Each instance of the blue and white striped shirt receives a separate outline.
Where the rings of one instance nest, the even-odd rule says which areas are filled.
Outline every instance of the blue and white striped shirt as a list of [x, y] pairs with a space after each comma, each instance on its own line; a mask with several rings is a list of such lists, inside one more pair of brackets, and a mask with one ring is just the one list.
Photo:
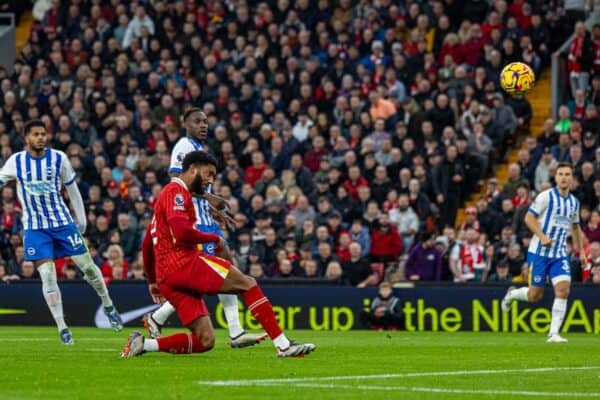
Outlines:
[[[186, 136], [179, 139], [173, 149], [170, 164], [169, 173], [181, 173], [183, 160], [189, 152], [201, 150], [206, 151], [201, 143], [196, 139], [190, 136]], [[209, 226], [214, 223], [210, 210], [209, 204], [207, 200], [194, 197], [193, 200], [196, 213], [196, 224]], [[209, 194], [211, 191], [211, 186], [206, 190]]]
[[24, 150], [14, 154], [10, 157], [0, 171], [0, 187], [12, 180], [17, 180], [17, 196], [23, 208], [23, 225], [25, 230], [38, 230], [62, 227], [69, 224], [73, 224], [73, 220], [61, 194], [61, 184], [69, 185], [75, 182], [76, 175], [65, 153], [54, 149], [46, 148], [45, 155], [39, 158], [34, 157], [28, 152]]
[[580, 219], [579, 215], [580, 209], [580, 203], [578, 199], [571, 194], [565, 197], [561, 195], [556, 187], [539, 193], [534, 202], [530, 207], [528, 211], [537, 217], [541, 228], [544, 233], [553, 240], [552, 244], [548, 246], [542, 246], [539, 238], [535, 234], [530, 243], [528, 251], [533, 254], [551, 258], [561, 258], [567, 256], [566, 245], [567, 236], [573, 224], [580, 224]]

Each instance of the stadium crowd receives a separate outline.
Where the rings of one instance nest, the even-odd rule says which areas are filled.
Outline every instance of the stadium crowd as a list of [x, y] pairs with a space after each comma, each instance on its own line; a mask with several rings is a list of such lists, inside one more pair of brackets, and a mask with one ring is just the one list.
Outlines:
[[[0, 69], [0, 163], [23, 148], [22, 127], [25, 120], [41, 117], [52, 136], [52, 147], [65, 151], [78, 174], [78, 183], [88, 211], [88, 245], [106, 279], [143, 279], [140, 243], [157, 195], [168, 180], [169, 151], [183, 134], [180, 116], [190, 107], [201, 107], [209, 118], [209, 147], [222, 166], [214, 191], [229, 200], [236, 227], [226, 232], [240, 269], [257, 278], [322, 278], [334, 284], [359, 286], [376, 285], [382, 280], [524, 281], [524, 253], [530, 238], [522, 219], [534, 193], [551, 185], [555, 162], [569, 160], [577, 166], [575, 189], [582, 201], [582, 214], [593, 260], [600, 265], [600, 178], [600, 151], [596, 151], [599, 131], [600, 77], [595, 74], [587, 88], [583, 69], [598, 71], [600, 64], [600, 30], [574, 41], [569, 53], [571, 69], [583, 58], [573, 85], [573, 101], [561, 108], [558, 121], [549, 120], [539, 141], [529, 136], [504, 188], [491, 179], [487, 195], [466, 211], [465, 223], [454, 229], [457, 210], [528, 130], [532, 112], [528, 99], [505, 97], [496, 82], [504, 64], [524, 60], [538, 72], [548, 64], [551, 55], [574, 30], [580, 36], [581, 9], [566, 9], [554, 1], [492, 0], [369, 1], [363, 0], [191, 1], [52, 0], [42, 20], [37, 22], [11, 73]], [[37, 277], [32, 264], [24, 261], [19, 210], [14, 185], [1, 189], [0, 279], [5, 282]], [[61, 279], [80, 279], [79, 273], [69, 260], [57, 263]], [[591, 277], [583, 276], [576, 262], [575, 280], [600, 281], [600, 266]], [[595, 41], [596, 50], [590, 63], [587, 40]]]

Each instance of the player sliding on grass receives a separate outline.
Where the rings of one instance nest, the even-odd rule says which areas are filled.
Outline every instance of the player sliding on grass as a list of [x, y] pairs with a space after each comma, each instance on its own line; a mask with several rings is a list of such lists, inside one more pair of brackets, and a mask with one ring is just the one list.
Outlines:
[[580, 226], [580, 202], [570, 192], [572, 181], [573, 167], [568, 163], [558, 163], [555, 176], [556, 186], [539, 194], [527, 212], [525, 219], [526, 224], [535, 236], [531, 241], [528, 251], [527, 262], [529, 269], [529, 286], [517, 289], [513, 287], [509, 288], [502, 302], [502, 311], [509, 312], [512, 300], [535, 302], [542, 300], [547, 275], [554, 287], [555, 298], [552, 308], [552, 315], [550, 329], [547, 341], [551, 343], [559, 343], [568, 342], [559, 333], [566, 311], [571, 279], [569, 259], [566, 250], [566, 238], [571, 227], [574, 247], [579, 250], [580, 257], [585, 260], [584, 246], [585, 238]]
[[[0, 171], [0, 187], [11, 180], [17, 180], [17, 192], [19, 201], [23, 206], [23, 216], [25, 260], [34, 262], [42, 281], [43, 294], [59, 330], [62, 342], [69, 345], [74, 343], [71, 333], [64, 320], [61, 293], [57, 283], [54, 259], [70, 256], [84, 274], [84, 278], [94, 289], [101, 299], [107, 316], [113, 329], [119, 332], [122, 328], [121, 319], [111, 300], [100, 270], [94, 263], [81, 236], [85, 232], [87, 224], [83, 201], [77, 186], [75, 173], [65, 153], [47, 147], [47, 133], [44, 123], [39, 120], [31, 120], [24, 125], [24, 133], [27, 149], [14, 154], [10, 157]], [[75, 224], [61, 194], [61, 184], [65, 184], [76, 218]]]
[[[173, 176], [178, 176], [182, 171], [182, 162], [185, 156], [190, 152], [204, 149], [208, 128], [208, 122], [206, 114], [198, 108], [190, 108], [183, 116], [183, 121], [187, 134], [178, 141], [173, 149], [169, 172]], [[229, 331], [230, 345], [235, 348], [251, 346], [266, 338], [266, 334], [254, 334], [245, 332], [242, 328], [240, 323], [237, 296], [229, 294], [219, 294], [219, 299], [222, 304]], [[221, 237], [224, 237], [218, 224], [213, 220], [212, 214], [227, 204], [216, 196], [210, 194], [210, 184], [202, 198], [197, 197], [193, 199], [195, 214], [195, 228], [204, 233], [213, 233]], [[144, 316], [144, 323], [150, 335], [154, 338], [160, 337], [162, 327], [166, 321], [175, 311], [174, 307], [167, 301], [157, 310]], [[204, 243], [201, 250], [209, 255], [218, 256], [232, 262], [234, 261], [230, 250], [226, 244], [221, 246], [217, 254], [216, 247], [218, 242], [213, 243]], [[226, 214], [220, 213], [221, 217], [226, 218]]]
[[174, 353], [200, 353], [210, 350], [214, 345], [214, 330], [202, 296], [206, 294], [228, 293], [241, 295], [255, 319], [259, 321], [274, 343], [279, 357], [297, 357], [307, 355], [315, 349], [315, 345], [295, 343], [287, 339], [278, 324], [272, 306], [252, 277], [243, 274], [226, 260], [209, 255], [197, 249], [198, 244], [217, 242], [217, 248], [224, 246], [223, 238], [213, 233], [204, 233], [193, 228], [196, 220], [192, 196], [204, 193], [206, 188], [213, 183], [216, 173], [216, 158], [199, 150], [187, 154], [183, 160], [182, 174], [166, 185], [157, 200], [153, 219], [147, 230], [143, 245], [144, 266], [150, 289], [156, 301], [160, 301], [162, 296], [174, 306], [183, 325], [190, 328], [191, 334], [181, 333], [155, 339], [146, 339], [138, 332], [132, 332], [121, 356], [128, 358], [150, 351], [160, 351]]

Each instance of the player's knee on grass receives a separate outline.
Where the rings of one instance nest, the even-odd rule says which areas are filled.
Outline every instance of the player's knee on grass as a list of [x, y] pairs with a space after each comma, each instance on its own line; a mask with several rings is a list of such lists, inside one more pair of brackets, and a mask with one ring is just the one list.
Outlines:
[[205, 351], [207, 351], [213, 348], [215, 344], [215, 339], [214, 332], [212, 331], [208, 332], [204, 331], [200, 337], [201, 342], [203, 347]]
[[203, 351], [207, 351], [213, 348], [215, 343], [215, 338], [213, 329], [208, 329], [207, 328], [199, 324], [195, 325], [191, 328], [193, 335], [197, 336], [200, 340], [202, 345]]

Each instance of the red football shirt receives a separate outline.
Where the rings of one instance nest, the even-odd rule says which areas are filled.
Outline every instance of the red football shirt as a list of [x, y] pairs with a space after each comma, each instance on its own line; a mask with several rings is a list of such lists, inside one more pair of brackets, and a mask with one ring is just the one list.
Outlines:
[[190, 226], [193, 226], [195, 222], [195, 213], [191, 194], [184, 183], [179, 178], [173, 178], [175, 179], [164, 187], [155, 204], [154, 215], [151, 223], [150, 230], [156, 260], [155, 265], [157, 279], [159, 279], [167, 273], [176, 269], [194, 259], [198, 254], [197, 246], [189, 243], [178, 242], [175, 238], [171, 230], [168, 219], [174, 217], [184, 217], [190, 221]]

